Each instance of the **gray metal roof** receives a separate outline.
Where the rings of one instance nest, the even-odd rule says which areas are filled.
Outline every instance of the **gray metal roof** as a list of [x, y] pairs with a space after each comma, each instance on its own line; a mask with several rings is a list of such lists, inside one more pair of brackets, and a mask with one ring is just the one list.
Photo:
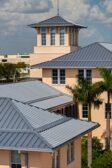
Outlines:
[[73, 52], [62, 56], [57, 58], [50, 61], [49, 61], [35, 65], [32, 66], [32, 68], [65, 68], [92, 68], [103, 67], [112, 68], [112, 52], [103, 46], [99, 43], [94, 43], [79, 49]]
[[91, 125], [89, 122], [85, 121], [71, 119], [66, 122], [64, 122], [64, 123], [51, 128], [51, 129], [46, 130], [41, 133], [41, 136], [47, 140], [53, 147], [54, 148], [60, 145], [60, 143], [64, 143], [68, 141], [74, 137], [78, 137], [84, 133], [85, 133], [87, 129], [91, 127], [91, 128], [95, 126], [95, 123], [91, 123]]
[[56, 115], [55, 113], [51, 113], [45, 112], [47, 111], [40, 108], [37, 108], [33, 106], [29, 106], [28, 104], [24, 104], [20, 102], [18, 102], [14, 100], [12, 100], [12, 101], [18, 110], [21, 111], [22, 114], [28, 121], [33, 128], [36, 129], [43, 126], [44, 125], [48, 124], [63, 118], [61, 115]]
[[[26, 122], [25, 121], [23, 118], [23, 116], [21, 116], [21, 113], [19, 113], [17, 108], [15, 107], [13, 102], [11, 100], [7, 98], [8, 99], [4, 98], [0, 98], [0, 129], [17, 129], [15, 130], [21, 129], [22, 131], [22, 129], [26, 130], [28, 129], [32, 129], [31, 125], [30, 125]], [[6, 121], [7, 119], [7, 123]]]
[[36, 151], [40, 151], [51, 152], [56, 148], [64, 144], [72, 139], [74, 139], [88, 132], [93, 130], [99, 126], [97, 123], [90, 122], [78, 120], [61, 116], [41, 109], [12, 99], [6, 98], [0, 98], [0, 104], [1, 102], [0, 109], [0, 149], [11, 150], [15, 150]]
[[1, 97], [7, 97], [18, 100], [24, 102], [28, 103], [29, 104], [35, 104], [35, 106], [38, 106], [39, 103], [39, 107], [44, 108], [46, 109], [47, 107], [50, 108], [54, 107], [55, 105], [58, 106], [63, 104], [72, 102], [72, 97], [67, 95], [40, 81], [36, 80], [35, 81], [31, 81], [16, 83], [8, 84], [4, 85], [0, 85], [0, 91], [1, 89], [0, 96]]
[[101, 45], [107, 49], [112, 52], [112, 44], [110, 43], [100, 43], [100, 45]]
[[63, 96], [56, 97], [42, 101], [36, 102], [37, 103], [33, 103], [31, 104], [37, 107], [41, 107], [40, 108], [42, 107], [44, 109], [49, 109], [55, 107], [60, 105], [58, 104], [66, 104], [70, 102], [70, 99], [72, 103], [73, 99], [70, 95], [70, 97], [67, 95], [61, 95]]
[[42, 138], [33, 131], [32, 132], [24, 131], [19, 131], [13, 130], [15, 131], [9, 130], [0, 130], [0, 149], [10, 150], [14, 150], [29, 151], [42, 151], [46, 152], [44, 151], [50, 152], [52, 151], [49, 146], [50, 145], [48, 145], [44, 142]]
[[41, 27], [45, 27], [60, 26], [68, 26], [72, 27], [70, 26], [77, 28], [87, 28], [84, 26], [72, 23], [66, 20], [60, 16], [55, 16], [53, 17], [40, 22], [34, 24], [28, 25], [33, 28]]

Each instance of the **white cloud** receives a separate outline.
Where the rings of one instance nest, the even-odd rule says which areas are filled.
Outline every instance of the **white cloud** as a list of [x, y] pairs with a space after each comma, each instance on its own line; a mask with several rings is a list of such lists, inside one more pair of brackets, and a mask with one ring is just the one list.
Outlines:
[[112, 0], [103, 0], [103, 4], [105, 5], [106, 9], [106, 10], [108, 13], [112, 13]]
[[[4, 24], [4, 26], [3, 30], [1, 28], [0, 31], [4, 31], [5, 31], [10, 34], [9, 27], [15, 27], [15, 30], [17, 29], [18, 32], [18, 26], [25, 26], [31, 23], [35, 23], [46, 18], [56, 15], [56, 6], [57, 8], [56, 0], [0, 0], [0, 18], [1, 24]], [[90, 1], [82, 0], [69, 0], [71, 1], [66, 0], [62, 0], [61, 2], [60, 0], [60, 14], [66, 18], [75, 22], [79, 24], [82, 22], [84, 23], [84, 19], [86, 22], [85, 26], [86, 25], [88, 21], [91, 22], [94, 20], [94, 22], [99, 21], [97, 22], [107, 23], [108, 25], [112, 24], [112, 19], [111, 17], [107, 15], [107, 13], [102, 11], [100, 7], [97, 5], [92, 5], [88, 2]], [[112, 0], [108, 0], [104, 0], [102, 4], [102, 5], [106, 6], [109, 11], [111, 8], [111, 6]], [[92, 30], [89, 31], [88, 36], [92, 34]], [[16, 32], [16, 31], [13, 32], [17, 33]], [[110, 7], [109, 5], [110, 3]], [[44, 11], [44, 15], [43, 13]]]
[[89, 14], [88, 12], [90, 18], [96, 20], [104, 21], [106, 18], [105, 14], [100, 10], [99, 6], [95, 5], [89, 10]]
[[39, 13], [48, 11], [52, 8], [52, 4], [50, 0], [3, 0], [5, 1], [1, 0], [0, 3], [1, 8], [0, 6], [1, 11], [11, 12], [18, 13]]

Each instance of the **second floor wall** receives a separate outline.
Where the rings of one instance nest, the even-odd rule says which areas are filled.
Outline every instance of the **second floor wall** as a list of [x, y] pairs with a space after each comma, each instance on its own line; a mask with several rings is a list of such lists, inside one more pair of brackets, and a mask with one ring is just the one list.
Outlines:
[[71, 69], [67, 68], [69, 69], [47, 69], [47, 68], [42, 70], [42, 81], [54, 87], [59, 90], [64, 92], [65, 93], [70, 94], [66, 88], [66, 84], [67, 85], [73, 86], [78, 84], [77, 83], [78, 75], [82, 76], [86, 78], [88, 78], [88, 80], [92, 80], [93, 83], [97, 82], [102, 80], [100, 73], [98, 69], [74, 69], [76, 68]]
[[[102, 80], [100, 73], [98, 69], [74, 69], [76, 68], [71, 69], [67, 68], [69, 69], [43, 69], [43, 75], [42, 73], [43, 78], [43, 82], [47, 83], [47, 84], [52, 86], [61, 91], [68, 94], [71, 94], [67, 88], [66, 89], [66, 85], [72, 86], [77, 85], [77, 83], [78, 75], [82, 76], [93, 82], [91, 83], [94, 83]], [[105, 143], [105, 137], [102, 137], [106, 129], [106, 109], [107, 97], [107, 93], [105, 92], [103, 93], [102, 93], [100, 97], [102, 101], [102, 104], [101, 104], [99, 109], [95, 109], [93, 105], [92, 110], [92, 121], [97, 122], [101, 125], [98, 129], [93, 132], [93, 136], [96, 136], [101, 139], [101, 142]], [[80, 104], [79, 107], [79, 117], [84, 120], [87, 120], [88, 118], [88, 109], [87, 107]], [[111, 108], [110, 113], [111, 117], [110, 124], [112, 128], [112, 98], [111, 100]]]

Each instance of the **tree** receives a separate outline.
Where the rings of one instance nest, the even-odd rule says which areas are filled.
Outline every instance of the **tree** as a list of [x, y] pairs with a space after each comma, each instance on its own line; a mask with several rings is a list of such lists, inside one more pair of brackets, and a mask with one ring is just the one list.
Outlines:
[[[89, 108], [88, 115], [88, 121], [91, 121], [91, 110], [93, 105], [95, 109], [96, 108], [100, 108], [99, 107], [102, 102], [99, 97], [99, 96], [102, 92], [102, 88], [100, 86], [98, 82], [93, 84], [91, 84], [93, 83], [87, 80], [88, 79], [80, 78], [79, 76], [78, 80], [78, 84], [73, 87], [75, 88], [69, 87], [71, 86], [67, 86], [67, 87], [72, 94], [73, 95], [73, 99], [76, 103], [81, 104], [88, 104], [88, 110]], [[92, 160], [92, 132], [88, 134], [88, 167], [91, 168]]]
[[15, 64], [9, 63], [4, 63], [3, 66], [3, 76], [6, 80], [8, 82], [12, 77], [13, 79], [14, 72], [15, 74], [15, 66], [16, 68]]
[[3, 77], [3, 65], [4, 64], [0, 63], [0, 79], [4, 78]]
[[15, 64], [15, 69], [13, 77], [13, 81], [14, 83], [17, 79], [18, 80], [19, 77], [20, 79], [21, 73], [22, 71], [20, 70], [24, 70], [22, 69], [26, 68], [26, 64], [23, 62], [17, 62], [19, 63]]
[[[103, 145], [97, 137], [93, 137], [92, 140], [92, 154], [93, 158], [92, 156], [92, 162], [94, 162], [103, 152]], [[83, 137], [82, 140], [82, 146], [81, 144], [82, 148], [82, 165], [81, 163], [82, 167], [83, 168], [87, 168], [87, 137]]]
[[92, 167], [95, 168], [112, 168], [112, 151], [108, 150], [110, 151], [106, 151], [101, 155], [97, 158], [96, 159], [93, 163]]
[[112, 97], [112, 73], [109, 69], [103, 68], [101, 68], [100, 71], [101, 75], [103, 79], [103, 81], [99, 82], [101, 86], [99, 86], [103, 89], [102, 90], [107, 92], [107, 112], [106, 127], [106, 148], [107, 150], [110, 149], [110, 101]]
[[12, 81], [12, 79], [14, 83], [18, 78], [20, 78], [21, 73], [22, 71], [21, 70], [25, 68], [26, 68], [26, 64], [24, 62], [20, 62], [16, 64], [10, 63], [1, 63], [0, 66], [0, 77], [1, 79], [5, 78], [7, 82]]

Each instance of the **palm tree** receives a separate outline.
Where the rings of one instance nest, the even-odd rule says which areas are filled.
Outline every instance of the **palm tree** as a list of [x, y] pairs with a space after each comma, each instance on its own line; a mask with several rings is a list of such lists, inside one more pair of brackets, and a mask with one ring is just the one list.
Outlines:
[[112, 73], [109, 69], [103, 68], [101, 68], [100, 71], [101, 75], [103, 79], [104, 80], [100, 82], [101, 88], [102, 86], [103, 91], [106, 91], [107, 93], [107, 112], [106, 127], [106, 149], [109, 150], [110, 148], [110, 101], [112, 97]]
[[[93, 84], [89, 81], [88, 80], [83, 78], [79, 78], [78, 80], [78, 84], [73, 87], [73, 88], [69, 86], [67, 86], [67, 89], [72, 93], [74, 102], [78, 103], [79, 104], [88, 104], [88, 121], [91, 121], [92, 120], [91, 115], [91, 111], [93, 105], [95, 108], [99, 108], [99, 107], [102, 102], [99, 97], [102, 92], [102, 88], [100, 88], [100, 86], [98, 82]], [[91, 168], [92, 160], [92, 132], [88, 134], [88, 167]]]

